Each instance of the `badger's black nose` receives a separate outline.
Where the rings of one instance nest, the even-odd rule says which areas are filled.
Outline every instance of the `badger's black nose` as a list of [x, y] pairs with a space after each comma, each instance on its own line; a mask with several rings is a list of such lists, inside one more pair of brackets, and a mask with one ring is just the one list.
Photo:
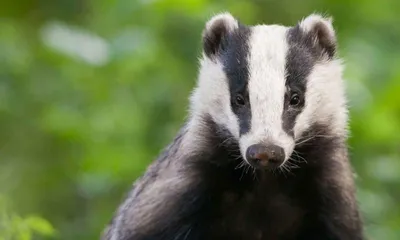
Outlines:
[[274, 145], [273, 145], [254, 144], [247, 148], [246, 152], [246, 156], [247, 160], [253, 167], [258, 168], [275, 168], [279, 166], [284, 162], [285, 156], [284, 149], [278, 146]]

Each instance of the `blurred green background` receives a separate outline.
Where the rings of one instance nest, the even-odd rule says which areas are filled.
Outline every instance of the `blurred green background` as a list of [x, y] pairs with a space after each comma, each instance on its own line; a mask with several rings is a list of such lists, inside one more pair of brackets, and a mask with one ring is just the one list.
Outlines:
[[315, 11], [334, 16], [340, 47], [340, 54], [345, 60], [347, 67], [345, 74], [351, 109], [351, 155], [357, 175], [358, 195], [367, 226], [367, 234], [372, 240], [400, 240], [400, 67], [400, 18], [398, 14], [400, 0], [327, 0], [321, 1], [257, 0], [233, 1], [188, 0], [15, 0], [2, 2], [0, 11], [0, 240], [57, 239], [73, 240], [99, 239], [100, 234], [133, 182], [173, 137], [183, 122], [188, 105], [187, 99], [196, 79], [198, 59], [201, 48], [201, 32], [205, 22], [215, 13], [228, 10], [247, 24], [270, 23], [294, 24], [300, 19]]

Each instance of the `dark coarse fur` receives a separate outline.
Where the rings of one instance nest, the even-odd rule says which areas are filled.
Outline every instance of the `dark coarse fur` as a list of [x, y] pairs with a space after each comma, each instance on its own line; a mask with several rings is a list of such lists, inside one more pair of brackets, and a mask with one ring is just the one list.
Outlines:
[[[298, 161], [299, 167], [286, 174], [269, 172], [260, 172], [236, 167], [240, 162], [237, 141], [225, 141], [230, 138], [229, 133], [212, 122], [210, 117], [204, 116], [205, 128], [201, 137], [208, 139], [208, 145], [195, 155], [185, 160], [185, 170], [179, 173], [184, 175], [190, 172], [192, 176], [196, 176], [196, 180], [182, 192], [177, 192], [168, 199], [163, 199], [164, 203], [175, 202], [174, 207], [157, 209], [158, 213], [149, 212], [148, 231], [135, 230], [136, 222], [141, 220], [129, 215], [129, 210], [120, 211], [122, 224], [117, 227], [116, 222], [112, 223], [104, 239], [114, 239], [110, 236], [118, 231], [118, 240], [200, 239], [259, 239], [310, 240], [315, 239], [338, 240], [359, 240], [363, 239], [361, 222], [355, 201], [353, 185], [343, 184], [343, 172], [349, 172], [346, 144], [342, 138], [333, 136], [326, 126], [315, 124], [303, 137], [312, 139], [294, 149], [300, 154], [292, 156]], [[174, 156], [182, 143], [182, 138], [186, 133], [185, 128], [162, 156], [154, 163], [151, 169], [137, 183], [135, 196], [131, 196], [129, 206], [133, 207], [135, 201], [141, 198], [140, 189], [160, 180], [158, 175], [165, 171], [175, 161]], [[156, 193], [150, 197], [158, 198]], [[301, 160], [307, 158], [307, 163]]]

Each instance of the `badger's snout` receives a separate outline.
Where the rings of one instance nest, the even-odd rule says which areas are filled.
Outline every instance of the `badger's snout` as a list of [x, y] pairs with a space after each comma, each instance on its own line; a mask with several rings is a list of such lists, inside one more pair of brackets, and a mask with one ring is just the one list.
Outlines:
[[278, 167], [284, 162], [285, 158], [285, 153], [283, 148], [276, 145], [254, 144], [247, 148], [246, 153], [246, 158], [249, 164], [256, 168], [265, 168], [263, 169], [270, 168], [276, 168]]

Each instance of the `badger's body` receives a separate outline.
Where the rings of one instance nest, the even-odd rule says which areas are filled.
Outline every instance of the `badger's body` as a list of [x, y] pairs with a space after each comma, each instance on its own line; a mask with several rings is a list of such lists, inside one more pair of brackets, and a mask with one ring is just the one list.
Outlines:
[[190, 116], [173, 142], [136, 183], [126, 200], [121, 206], [104, 234], [103, 239], [112, 240], [247, 239], [290, 240], [359, 240], [364, 239], [362, 225], [355, 196], [353, 176], [347, 154], [347, 111], [342, 79], [342, 65], [335, 57], [336, 39], [330, 20], [312, 14], [293, 28], [273, 25], [245, 26], [228, 14], [221, 14], [212, 18], [207, 24], [203, 34], [204, 53], [201, 62], [198, 84], [191, 98]]

